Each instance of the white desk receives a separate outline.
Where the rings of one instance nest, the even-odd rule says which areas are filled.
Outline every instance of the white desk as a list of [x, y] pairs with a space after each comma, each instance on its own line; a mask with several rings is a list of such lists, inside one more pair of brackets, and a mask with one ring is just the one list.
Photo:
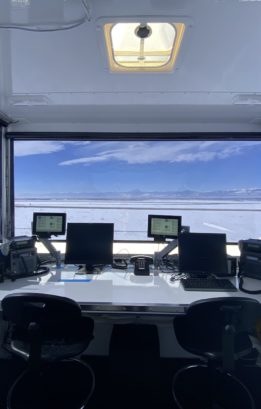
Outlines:
[[[133, 272], [113, 269], [106, 270], [100, 274], [89, 275], [78, 275], [76, 266], [66, 266], [65, 268], [57, 270], [51, 270], [51, 272], [45, 275], [20, 279], [13, 282], [8, 280], [0, 284], [0, 301], [8, 294], [15, 292], [35, 292], [53, 294], [70, 298], [76, 301], [81, 307], [84, 313], [116, 315], [172, 315], [184, 313], [186, 307], [191, 303], [198, 300], [216, 297], [243, 296], [253, 298], [261, 301], [261, 295], [251, 295], [241, 292], [185, 291], [179, 281], [171, 282], [170, 279], [171, 274], [159, 272], [159, 276], [135, 276]], [[245, 286], [250, 289], [261, 289], [261, 281], [245, 278]], [[237, 279], [233, 277], [232, 281], [237, 285]]]
[[[20, 279], [13, 282], [7, 280], [0, 284], [0, 301], [8, 294], [16, 292], [37, 292], [68, 297], [78, 302], [82, 309], [84, 315], [93, 316], [95, 324], [95, 337], [88, 349], [88, 354], [99, 355], [107, 355], [109, 351], [109, 345], [112, 328], [115, 323], [126, 323], [153, 324], [157, 325], [160, 341], [160, 351], [161, 357], [192, 357], [179, 346], [174, 333], [173, 324], [173, 316], [184, 313], [189, 304], [197, 300], [217, 297], [242, 296], [254, 298], [261, 302], [261, 295], [249, 295], [239, 291], [227, 293], [221, 292], [213, 292], [185, 291], [179, 281], [170, 282], [171, 273], [161, 273], [157, 276], [135, 276], [131, 271], [117, 270], [108, 270], [96, 275], [76, 275], [77, 267], [67, 266], [60, 270], [53, 270], [45, 275]], [[245, 279], [246, 288], [253, 289], [261, 288], [261, 281], [249, 279]], [[237, 280], [233, 277], [232, 281], [237, 284]]]

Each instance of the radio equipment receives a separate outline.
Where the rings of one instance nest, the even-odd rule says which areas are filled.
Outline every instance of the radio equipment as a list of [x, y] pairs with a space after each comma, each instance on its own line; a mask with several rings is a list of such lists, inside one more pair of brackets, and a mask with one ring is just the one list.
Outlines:
[[255, 239], [249, 239], [247, 240], [240, 240], [239, 243], [239, 248], [241, 252], [241, 254], [244, 253], [256, 253], [261, 255], [261, 240]]
[[239, 261], [239, 275], [261, 280], [261, 240], [253, 239], [247, 240], [239, 240], [239, 248], [241, 253]]
[[12, 250], [19, 250], [23, 249], [34, 248], [35, 246], [35, 240], [33, 237], [23, 236], [19, 236], [12, 239], [9, 244], [9, 249]]
[[2, 267], [3, 271], [3, 275], [14, 280], [19, 277], [24, 276], [29, 276], [33, 274], [37, 269], [38, 262], [37, 257], [37, 251], [35, 247], [35, 240], [33, 237], [23, 236], [15, 237], [8, 242], [1, 245], [0, 251]]

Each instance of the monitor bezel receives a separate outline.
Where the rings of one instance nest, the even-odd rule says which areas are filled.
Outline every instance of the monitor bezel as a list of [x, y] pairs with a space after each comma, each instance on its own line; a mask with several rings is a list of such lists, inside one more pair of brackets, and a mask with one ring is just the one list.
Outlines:
[[[89, 266], [92, 265], [96, 266], [103, 265], [112, 264], [113, 260], [113, 253], [114, 231], [114, 223], [84, 223], [78, 222], [80, 223], [68, 223], [67, 226], [66, 244], [65, 251], [65, 256], [64, 260], [65, 264], [85, 265]], [[86, 258], [82, 257], [83, 258], [77, 257], [73, 258], [69, 251], [68, 250], [68, 235], [70, 232], [70, 225], [102, 225], [104, 228], [104, 225], [109, 225], [112, 229], [112, 241], [111, 256], [109, 260], [109, 257], [106, 261], [102, 260], [101, 262], [96, 262], [90, 259], [88, 261]]]
[[[64, 235], [66, 230], [66, 213], [48, 212], [34, 212], [33, 215], [32, 230], [32, 234], [41, 237], [41, 236], [48, 237], [53, 235], [56, 236], [60, 235]], [[37, 231], [37, 219], [40, 215], [41, 217], [45, 216], [48, 217], [53, 216], [62, 217], [62, 227], [61, 231], [57, 232], [57, 231], [54, 232], [50, 230], [46, 231]]]
[[[178, 268], [179, 272], [184, 273], [205, 273], [212, 274], [219, 277], [225, 277], [228, 275], [227, 256], [226, 243], [227, 245], [226, 233], [194, 232], [192, 233], [182, 233], [178, 240], [178, 249], [179, 254], [178, 261]], [[196, 269], [197, 264], [196, 261], [196, 257], [193, 257], [193, 251], [191, 247], [193, 240], [199, 238], [205, 237], [206, 241], [205, 242], [207, 249], [201, 245], [200, 250], [201, 248], [200, 256], [208, 250], [207, 254], [213, 254], [208, 252], [210, 251], [209, 246], [213, 245], [212, 239], [214, 240], [218, 237], [223, 240], [222, 247], [224, 243], [224, 247], [220, 248], [220, 254], [215, 255], [223, 257], [216, 263], [213, 269], [214, 264], [213, 260], [217, 260], [216, 257], [207, 256], [212, 261], [211, 268], [203, 268], [202, 260], [197, 263], [202, 265]], [[187, 254], [191, 255], [190, 263], [187, 262], [186, 253], [184, 254], [180, 243], [188, 238], [192, 240], [188, 244], [186, 250]]]
[[[181, 231], [182, 216], [172, 215], [148, 215], [148, 227], [147, 236], [155, 239], [153, 240], [156, 241], [160, 241], [164, 242], [167, 239], [177, 239]], [[163, 235], [156, 234], [152, 232], [152, 220], [156, 218], [157, 219], [166, 219], [177, 220], [178, 222], [178, 230], [176, 235], [173, 235], [169, 234]]]

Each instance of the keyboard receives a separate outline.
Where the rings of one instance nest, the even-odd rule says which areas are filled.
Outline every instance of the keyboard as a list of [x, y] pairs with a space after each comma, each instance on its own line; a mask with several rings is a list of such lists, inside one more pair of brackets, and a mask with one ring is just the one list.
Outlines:
[[220, 279], [214, 278], [189, 278], [185, 279], [181, 279], [181, 282], [185, 290], [192, 291], [222, 291], [220, 292], [229, 291], [227, 292], [233, 291], [237, 291], [236, 287], [231, 283], [229, 279], [223, 279], [225, 278]]

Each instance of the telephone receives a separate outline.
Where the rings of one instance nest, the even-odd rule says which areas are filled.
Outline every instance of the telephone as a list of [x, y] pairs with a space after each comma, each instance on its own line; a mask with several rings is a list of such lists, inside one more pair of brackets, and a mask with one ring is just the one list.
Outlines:
[[149, 256], [143, 255], [138, 255], [130, 258], [130, 263], [133, 264], [134, 264], [134, 274], [137, 275], [149, 275], [150, 273], [149, 265], [153, 264], [153, 258]]

